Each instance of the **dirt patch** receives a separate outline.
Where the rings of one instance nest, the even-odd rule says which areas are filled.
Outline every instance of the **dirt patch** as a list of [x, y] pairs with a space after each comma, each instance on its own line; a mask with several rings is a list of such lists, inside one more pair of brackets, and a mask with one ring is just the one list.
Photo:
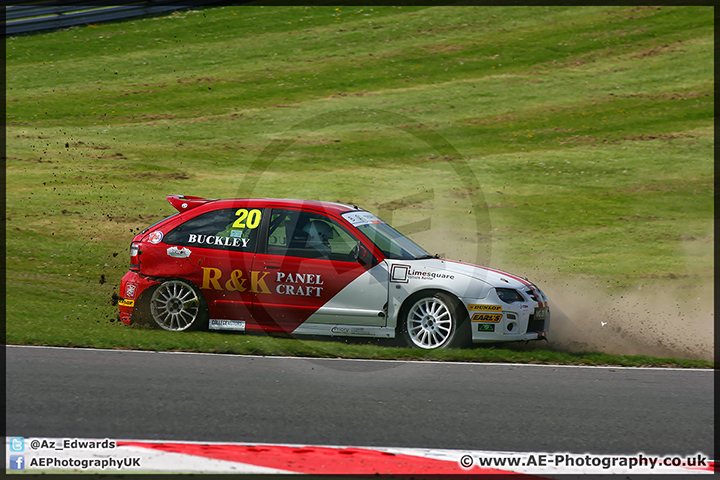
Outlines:
[[468, 120], [463, 123], [468, 124], [486, 124], [501, 123], [516, 122], [520, 121], [520, 117], [513, 115], [503, 115], [495, 117], [469, 120]]
[[628, 136], [622, 137], [623, 140], [632, 141], [639, 141], [662, 140], [668, 141], [671, 140], [685, 138], [696, 138], [696, 136], [689, 134], [654, 134], [644, 135]]
[[184, 78], [177, 79], [177, 83], [182, 84], [205, 83], [220, 83], [225, 81], [224, 79], [218, 78], [199, 77], [199, 78], [186, 77]]
[[432, 54], [450, 52], [463, 50], [473, 45], [442, 44], [435, 44], [433, 45], [429, 45], [421, 46], [420, 48]]
[[124, 160], [127, 158], [121, 153], [115, 153], [110, 155], [102, 154], [98, 155], [88, 154], [85, 155], [86, 158], [94, 159], [113, 160]]
[[316, 139], [300, 138], [293, 141], [294, 144], [299, 145], [317, 146], [320, 145], [330, 145], [338, 143], [342, 143], [340, 139], [332, 139], [324, 138]]
[[130, 178], [146, 179], [150, 178], [155, 179], [184, 180], [188, 179], [191, 177], [185, 173], [177, 172], [168, 173], [148, 172], [137, 172], [139, 173], [130, 174], [126, 176]]
[[[613, 102], [615, 98], [641, 98], [662, 99], [673, 100], [677, 101], [698, 98], [709, 97], [712, 93], [704, 92], [688, 92], [678, 93], [675, 92], [671, 93], [645, 94], [642, 93], [636, 94], [621, 94], [609, 93], [608, 96], [613, 98]], [[606, 98], [603, 96], [594, 96], [598, 98]]]
[[682, 139], [697, 138], [696, 135], [678, 133], [674, 134], [653, 134], [629, 136], [618, 138], [601, 137], [590, 135], [574, 135], [560, 141], [561, 144], [587, 144], [591, 145], [606, 144], [618, 144], [625, 141], [650, 141], [655, 140], [668, 141]]
[[417, 194], [411, 195], [403, 198], [378, 205], [379, 215], [381, 217], [389, 218], [392, 211], [407, 209], [425, 209], [430, 208], [424, 203], [434, 201], [434, 192], [431, 190], [427, 190]]
[[154, 121], [161, 120], [170, 120], [178, 118], [177, 116], [169, 114], [144, 114], [131, 117], [123, 116], [117, 117], [118, 121], [125, 122], [140, 125], [153, 124]]
[[366, 96], [372, 94], [372, 92], [365, 91], [362, 91], [358, 92], [354, 92], [346, 93], [340, 92], [336, 94], [332, 95], [331, 95], [327, 98], [355, 97], [359, 97]]
[[156, 219], [163, 218], [163, 215], [156, 214], [136, 215], [112, 215], [106, 214], [105, 216], [108, 221], [119, 223], [136, 223], [148, 224], [152, 223]]
[[540, 286], [546, 294], [551, 304], [552, 316], [549, 339], [553, 347], [572, 352], [597, 351], [614, 354], [641, 355], [709, 360], [714, 360], [714, 326], [713, 285], [692, 288], [692, 296], [682, 284], [647, 287], [637, 287], [621, 293], [609, 293], [600, 285], [587, 281], [572, 280], [541, 282]]
[[[679, 184], [644, 184], [632, 185], [615, 191], [622, 193], [630, 193], [632, 194], [644, 192], [657, 192], [668, 193], [692, 189], [694, 193], [698, 191], [698, 189], [706, 189], [710, 190], [713, 188], [713, 184], [707, 183], [701, 183], [690, 181], [686, 181], [685, 183]], [[629, 217], [618, 217], [618, 220], [660, 220], [661, 218], [651, 216], [643, 217], [636, 215]], [[662, 220], [676, 220], [672, 217], [662, 218]]]
[[682, 52], [683, 50], [672, 45], [666, 44], [662, 44], [664, 45], [657, 46], [639, 53], [630, 58], [643, 58], [652, 57], [668, 53], [678, 52]]

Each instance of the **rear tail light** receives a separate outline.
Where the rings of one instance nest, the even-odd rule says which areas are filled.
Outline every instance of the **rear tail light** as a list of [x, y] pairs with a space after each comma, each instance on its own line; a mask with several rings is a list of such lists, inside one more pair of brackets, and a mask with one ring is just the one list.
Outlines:
[[140, 252], [140, 243], [136, 242], [133, 242], [130, 247], [130, 270], [139, 270], [140, 262], [139, 258]]

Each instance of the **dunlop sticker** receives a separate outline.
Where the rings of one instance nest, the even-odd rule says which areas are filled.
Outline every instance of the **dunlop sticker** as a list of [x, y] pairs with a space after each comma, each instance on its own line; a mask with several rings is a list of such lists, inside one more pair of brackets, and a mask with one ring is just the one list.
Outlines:
[[471, 311], [485, 311], [502, 312], [502, 306], [498, 305], [485, 305], [473, 304], [469, 304], [468, 306], [468, 310]]
[[118, 306], [133, 307], [135, 302], [134, 300], [127, 299], [123, 299], [118, 302]]

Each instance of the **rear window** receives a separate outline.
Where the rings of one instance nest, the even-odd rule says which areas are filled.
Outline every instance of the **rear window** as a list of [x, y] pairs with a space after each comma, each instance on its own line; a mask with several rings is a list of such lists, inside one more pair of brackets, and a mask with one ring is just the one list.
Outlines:
[[158, 222], [157, 222], [146, 228], [142, 231], [140, 233], [141, 235], [146, 233], [155, 227], [176, 216], [180, 213], [178, 212], [177, 212], [173, 214]]
[[262, 210], [258, 209], [222, 209], [204, 213], [185, 222], [175, 228], [164, 237], [164, 244], [183, 246], [238, 251], [254, 252], [256, 248], [258, 229], [262, 215]]

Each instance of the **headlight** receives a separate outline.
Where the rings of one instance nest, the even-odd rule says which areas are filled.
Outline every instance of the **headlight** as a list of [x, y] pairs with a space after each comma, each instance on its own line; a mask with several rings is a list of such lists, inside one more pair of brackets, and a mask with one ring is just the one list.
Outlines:
[[508, 303], [521, 302], [525, 300], [520, 294], [517, 290], [505, 288], [496, 288], [497, 295], [503, 302]]

